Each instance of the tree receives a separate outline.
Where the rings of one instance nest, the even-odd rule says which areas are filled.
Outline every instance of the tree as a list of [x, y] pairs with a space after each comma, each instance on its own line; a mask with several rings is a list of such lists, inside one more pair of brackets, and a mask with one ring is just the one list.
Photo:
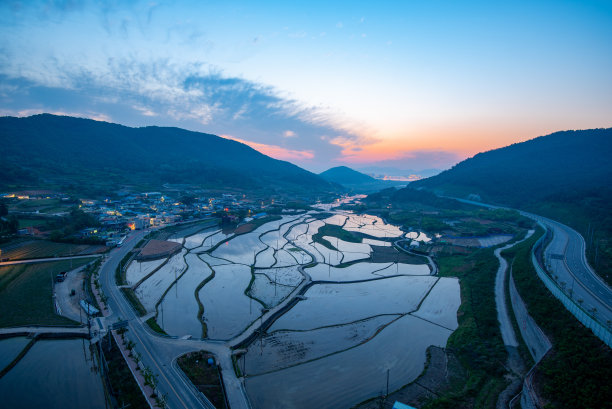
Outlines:
[[5, 202], [0, 202], [0, 217], [7, 216], [8, 214], [8, 207]]

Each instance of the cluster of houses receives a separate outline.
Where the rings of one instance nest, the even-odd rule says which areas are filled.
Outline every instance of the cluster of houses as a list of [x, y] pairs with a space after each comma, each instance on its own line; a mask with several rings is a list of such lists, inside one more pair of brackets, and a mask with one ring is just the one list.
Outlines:
[[[36, 210], [35, 206], [28, 206], [28, 212], [16, 212], [21, 217], [55, 217], [67, 215], [71, 206], [76, 206], [86, 213], [95, 217], [98, 221], [98, 226], [85, 228], [75, 234], [76, 239], [94, 239], [105, 242], [109, 246], [120, 245], [127, 230], [138, 230], [162, 227], [179, 222], [210, 217], [219, 217], [221, 223], [236, 223], [245, 218], [257, 217], [274, 208], [283, 208], [286, 204], [286, 199], [282, 197], [249, 197], [245, 194], [203, 191], [193, 190], [189, 191], [151, 192], [118, 194], [116, 198], [96, 199], [81, 198], [76, 200], [61, 192], [37, 191], [2, 193], [0, 198], [16, 201], [36, 201], [46, 199], [57, 199], [61, 202], [66, 202], [64, 211], [52, 214]], [[35, 227], [30, 226], [19, 231], [21, 235], [32, 235], [44, 237]]]

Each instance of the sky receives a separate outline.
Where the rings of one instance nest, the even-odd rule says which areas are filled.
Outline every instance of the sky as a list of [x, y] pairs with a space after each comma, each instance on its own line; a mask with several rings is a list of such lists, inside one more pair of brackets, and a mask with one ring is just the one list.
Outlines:
[[317, 172], [342, 164], [358, 169], [375, 167], [407, 171], [445, 169], [474, 154], [562, 130], [612, 127], [612, 1], [367, 1], [310, 1], [300, 5], [285, 1], [49, 1], [1, 1], [0, 13], [0, 115], [25, 116], [45, 112], [90, 118], [134, 126], [174, 126], [239, 140], [264, 153]]

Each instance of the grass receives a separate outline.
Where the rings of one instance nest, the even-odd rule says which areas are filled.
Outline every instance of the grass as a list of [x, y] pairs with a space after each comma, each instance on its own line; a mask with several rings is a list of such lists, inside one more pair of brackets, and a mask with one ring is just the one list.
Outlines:
[[458, 311], [459, 327], [448, 340], [447, 347], [455, 354], [466, 371], [466, 380], [456, 384], [439, 398], [430, 401], [424, 408], [495, 408], [497, 397], [506, 385], [504, 363], [506, 359], [506, 354], [498, 324], [494, 292], [495, 274], [499, 265], [493, 253], [493, 249], [478, 249], [466, 255], [455, 255], [440, 257], [438, 261], [440, 276], [459, 277], [460, 281], [462, 304]]
[[[52, 298], [52, 280], [59, 272], [70, 270], [71, 263], [69, 259], [63, 261], [13, 265], [0, 267], [0, 312], [0, 327], [35, 325], [78, 325], [78, 323], [69, 319], [56, 314]], [[92, 258], [72, 260], [72, 268], [76, 268], [88, 263], [93, 260]]]
[[[149, 405], [143, 395], [116, 344], [114, 338], [109, 335], [102, 343], [102, 350], [108, 366], [108, 376], [110, 384], [111, 394], [118, 403], [117, 407], [128, 407], [132, 409], [148, 409]], [[110, 337], [110, 351], [108, 347], [109, 337]]]
[[115, 273], [115, 281], [117, 285], [125, 285], [127, 284], [126, 279], [126, 271], [128, 266], [127, 262], [129, 261], [132, 256], [132, 252], [128, 252], [122, 259], [116, 268]]
[[540, 229], [533, 237], [503, 254], [511, 259], [514, 258], [513, 267], [513, 274], [516, 286], [527, 307], [530, 314], [550, 339], [553, 345], [551, 352], [540, 362], [535, 374], [536, 384], [543, 397], [549, 401], [551, 407], [609, 408], [612, 401], [612, 386], [609, 381], [612, 377], [612, 351], [606, 345], [593, 335], [591, 331], [578, 322], [548, 290], [538, 277], [531, 262], [530, 249], [541, 233]]
[[19, 227], [20, 229], [28, 227], [35, 227], [46, 224], [45, 223], [45, 221], [41, 219], [34, 219], [20, 218], [18, 219], [19, 223]]
[[105, 246], [84, 244], [72, 244], [60, 243], [43, 240], [33, 240], [29, 241], [3, 244], [1, 248], [1, 259], [9, 258], [11, 260], [17, 260], [43, 258], [97, 253], [101, 251], [106, 250]]
[[179, 366], [191, 381], [197, 389], [205, 395], [217, 409], [225, 409], [228, 407], [226, 403], [220, 372], [218, 368], [215, 364], [211, 365], [207, 363], [208, 358], [215, 359], [213, 355], [204, 351], [200, 351], [184, 355], [178, 358], [177, 362]]
[[120, 289], [127, 300], [134, 309], [137, 314], [142, 317], [142, 316], [146, 315], [147, 311], [140, 301], [135, 293], [131, 288], [124, 287]]
[[154, 317], [152, 317], [145, 321], [146, 322], [152, 330], [160, 334], [165, 335], [169, 335], [159, 326]]

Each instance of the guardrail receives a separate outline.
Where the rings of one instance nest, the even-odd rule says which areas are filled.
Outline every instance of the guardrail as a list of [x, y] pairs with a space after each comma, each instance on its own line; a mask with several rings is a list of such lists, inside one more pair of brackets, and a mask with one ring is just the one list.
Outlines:
[[544, 284], [549, 290], [565, 307], [572, 314], [584, 325], [588, 328], [601, 340], [610, 347], [612, 347], [612, 331], [595, 319], [593, 315], [589, 313], [566, 294], [562, 288], [545, 272], [540, 265], [535, 254], [535, 249], [540, 246], [545, 236], [541, 236], [532, 248], [531, 252], [532, 264], [534, 265], [537, 274]]

